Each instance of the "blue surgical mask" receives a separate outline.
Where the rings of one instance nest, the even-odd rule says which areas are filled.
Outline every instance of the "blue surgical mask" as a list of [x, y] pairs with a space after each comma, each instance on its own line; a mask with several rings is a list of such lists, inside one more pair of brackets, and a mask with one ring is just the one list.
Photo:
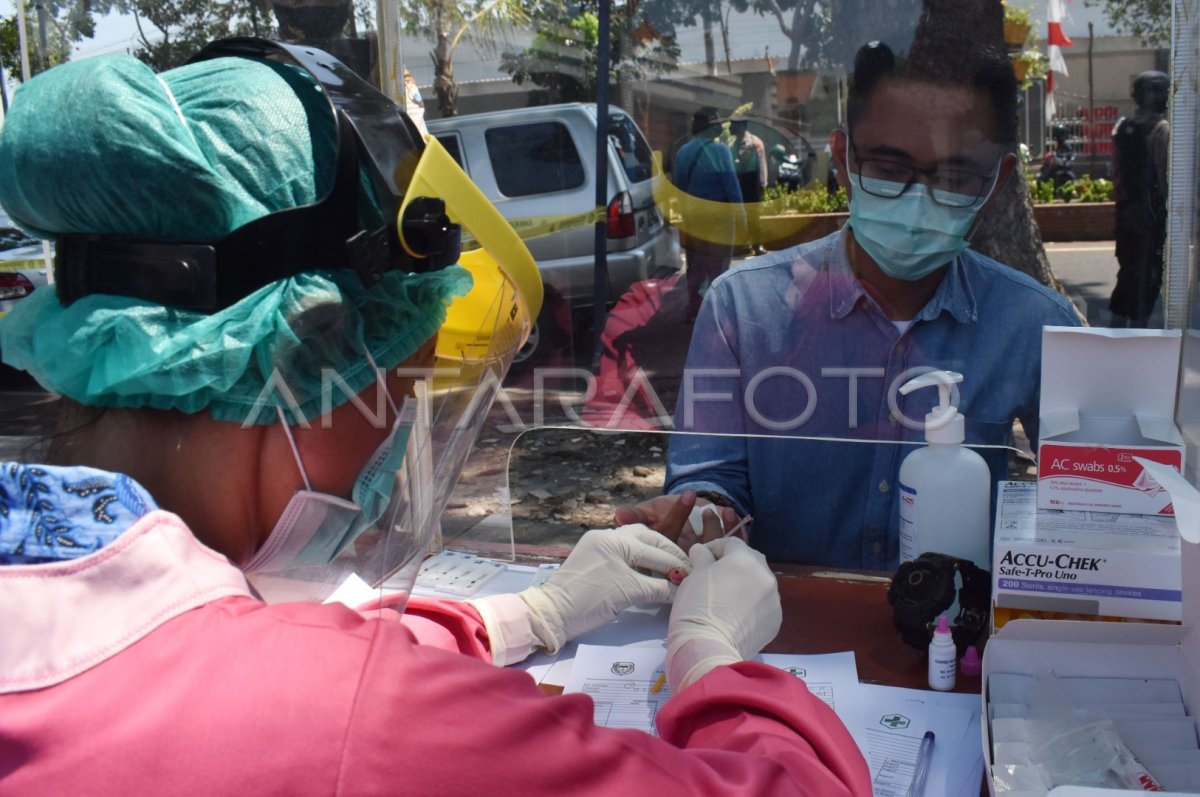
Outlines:
[[[968, 207], [949, 207], [935, 202], [928, 187], [919, 182], [911, 185], [901, 194], [893, 198], [876, 196], [865, 190], [853, 190], [850, 202], [850, 225], [856, 241], [885, 273], [897, 279], [915, 281], [935, 271], [953, 260], [969, 246], [966, 236], [995, 185], [995, 180], [985, 194]], [[863, 177], [865, 183], [882, 183], [886, 181]]]

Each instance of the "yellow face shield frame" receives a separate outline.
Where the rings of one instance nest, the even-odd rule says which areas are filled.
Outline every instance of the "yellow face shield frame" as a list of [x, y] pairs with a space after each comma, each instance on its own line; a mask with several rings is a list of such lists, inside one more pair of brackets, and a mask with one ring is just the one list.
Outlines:
[[[436, 350], [439, 360], [455, 362], [483, 362], [514, 354], [524, 343], [540, 310], [543, 298], [543, 284], [535, 262], [524, 243], [511, 226], [434, 137], [425, 136], [425, 149], [415, 169], [399, 211], [399, 219], [415, 198], [442, 198], [448, 218], [467, 230], [480, 247], [462, 254], [459, 262], [474, 278], [474, 286], [468, 295], [457, 300], [450, 306], [447, 319], [440, 330]], [[421, 257], [404, 239], [403, 224], [397, 224], [402, 246], [412, 257]]]

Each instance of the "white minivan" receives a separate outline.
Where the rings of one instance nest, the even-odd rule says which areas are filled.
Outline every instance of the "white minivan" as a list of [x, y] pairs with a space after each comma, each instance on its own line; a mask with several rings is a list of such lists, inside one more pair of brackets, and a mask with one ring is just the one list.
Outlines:
[[635, 282], [672, 273], [682, 267], [678, 239], [654, 201], [652, 155], [648, 143], [630, 115], [618, 108], [610, 108], [606, 130], [608, 141], [607, 201], [602, 208], [596, 208], [596, 148], [597, 110], [594, 104], [568, 103], [426, 120], [429, 133], [436, 137], [524, 239], [537, 263], [547, 290], [547, 299], [536, 329], [514, 366], [531, 364], [549, 349], [561, 345], [572, 332], [571, 324], [564, 328], [564, 314], [590, 320], [594, 289], [596, 218], [605, 219], [607, 252], [607, 304], [612, 304]]

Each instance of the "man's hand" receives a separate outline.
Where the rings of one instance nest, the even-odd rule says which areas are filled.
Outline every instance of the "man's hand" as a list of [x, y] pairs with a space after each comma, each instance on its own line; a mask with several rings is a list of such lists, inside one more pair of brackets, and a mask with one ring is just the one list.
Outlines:
[[[739, 519], [734, 509], [714, 506], [721, 520], [720, 524], [705, 522], [702, 532], [695, 529], [688, 519], [694, 507], [712, 505], [708, 500], [697, 497], [693, 491], [688, 490], [679, 495], [664, 495], [655, 497], [631, 507], [621, 507], [616, 510], [614, 520], [618, 526], [637, 523], [644, 524], [670, 539], [686, 552], [696, 542], [706, 543], [719, 538], [738, 523]], [[705, 519], [711, 518], [711, 512], [705, 512]]]

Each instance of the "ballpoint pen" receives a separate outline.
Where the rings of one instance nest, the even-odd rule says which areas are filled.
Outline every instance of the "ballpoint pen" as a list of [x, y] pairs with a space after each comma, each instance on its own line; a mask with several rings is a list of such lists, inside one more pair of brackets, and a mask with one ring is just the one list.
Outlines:
[[925, 784], [932, 755], [935, 736], [933, 731], [926, 731], [922, 739], [919, 750], [912, 780], [909, 788], [906, 797], [924, 797]]

